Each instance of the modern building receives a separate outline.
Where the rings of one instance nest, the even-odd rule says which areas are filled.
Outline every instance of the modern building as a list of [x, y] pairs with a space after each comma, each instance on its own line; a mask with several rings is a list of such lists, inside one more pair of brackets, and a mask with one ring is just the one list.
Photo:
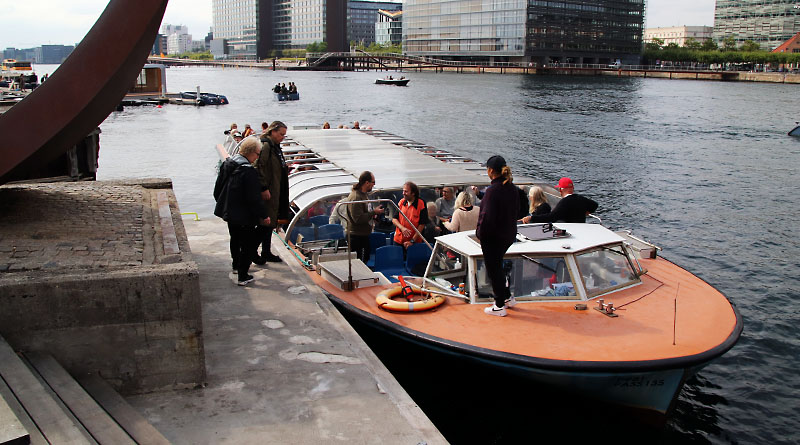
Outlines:
[[68, 45], [43, 45], [34, 49], [34, 54], [33, 62], [39, 64], [61, 64], [71, 53], [74, 49], [74, 46]]
[[648, 43], [657, 38], [663, 41], [665, 45], [673, 43], [683, 47], [688, 39], [693, 39], [700, 43], [713, 38], [713, 27], [707, 26], [678, 26], [674, 27], [645, 28], [644, 42]]
[[376, 42], [376, 24], [379, 20], [378, 15], [378, 10], [394, 11], [398, 11], [402, 10], [402, 2], [392, 1], [349, 0], [347, 0], [347, 28], [348, 40], [350, 44], [365, 45], [369, 45]]
[[192, 36], [188, 34], [181, 34], [175, 33], [167, 36], [167, 53], [171, 55], [181, 54], [183, 53], [192, 51]]
[[151, 49], [151, 54], [156, 55], [167, 54], [167, 38], [164, 34], [158, 33], [155, 38], [152, 50]]
[[619, 59], [624, 63], [638, 63], [643, 46], [644, 0], [573, 0], [565, 1], [519, 0], [490, 1], [484, 0], [406, 0], [403, 9], [403, 47], [408, 54], [455, 60], [469, 60], [492, 63], [496, 62], [569, 63], [605, 63]]
[[746, 41], [753, 41], [759, 44], [763, 50], [772, 50], [796, 34], [800, 31], [800, 2], [793, 0], [716, 0], [714, 30], [714, 40], [721, 41], [728, 37], [733, 37], [738, 45]]
[[402, 43], [402, 11], [388, 11], [380, 9], [382, 10], [378, 10], [378, 21], [375, 25], [375, 42], [382, 45], [398, 45]]
[[346, 51], [348, 47], [346, 27], [347, 0], [212, 0], [212, 11], [214, 34], [214, 40], [211, 44], [215, 58], [263, 59], [278, 56], [283, 50], [304, 48], [311, 43], [326, 42], [330, 51]]

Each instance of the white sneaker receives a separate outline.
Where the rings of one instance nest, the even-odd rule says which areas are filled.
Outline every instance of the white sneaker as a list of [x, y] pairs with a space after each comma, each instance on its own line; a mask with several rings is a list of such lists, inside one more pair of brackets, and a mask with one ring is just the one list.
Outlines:
[[504, 308], [508, 309], [509, 308], [513, 308], [517, 303], [516, 299], [513, 296], [508, 299], [505, 300]]
[[494, 304], [491, 305], [491, 306], [484, 309], [484, 311], [486, 314], [503, 317], [507, 316], [507, 312], [505, 308], [506, 307], [499, 308]]

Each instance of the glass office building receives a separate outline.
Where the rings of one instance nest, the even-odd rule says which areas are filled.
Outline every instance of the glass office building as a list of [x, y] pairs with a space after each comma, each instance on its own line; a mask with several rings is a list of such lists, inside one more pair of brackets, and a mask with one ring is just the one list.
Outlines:
[[749, 40], [756, 42], [765, 50], [771, 50], [777, 47], [800, 31], [800, 3], [796, 0], [717, 0], [715, 10], [714, 39], [719, 42], [728, 37], [733, 36], [738, 45]]
[[220, 44], [211, 44], [215, 49], [214, 54], [216, 58], [228, 58], [255, 59], [259, 56], [257, 51], [258, 27], [258, 18], [259, 0], [212, 0], [212, 20], [214, 31], [214, 40], [224, 42]]
[[624, 63], [638, 63], [642, 48], [644, 12], [644, 0], [602, 0], [598, 1], [580, 0], [556, 1], [530, 0], [407, 0], [404, 6], [403, 27], [404, 50], [410, 54], [449, 59], [495, 62], [578, 63], [604, 63], [620, 58]]
[[347, 25], [348, 41], [358, 44], [369, 45], [376, 42], [375, 29], [376, 24], [379, 20], [378, 14], [378, 10], [394, 11], [398, 11], [402, 9], [402, 2], [375, 1], [367, 0], [348, 0]]

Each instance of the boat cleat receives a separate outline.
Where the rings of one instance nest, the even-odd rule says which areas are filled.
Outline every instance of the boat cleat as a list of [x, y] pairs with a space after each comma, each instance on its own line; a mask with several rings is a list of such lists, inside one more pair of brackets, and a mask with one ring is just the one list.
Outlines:
[[603, 314], [613, 318], [613, 317], [617, 317], [619, 316], [613, 312], [617, 311], [612, 302], [606, 303], [605, 304], [604, 299], [600, 298], [602, 299], [598, 299], [598, 305], [594, 309], [598, 311]]

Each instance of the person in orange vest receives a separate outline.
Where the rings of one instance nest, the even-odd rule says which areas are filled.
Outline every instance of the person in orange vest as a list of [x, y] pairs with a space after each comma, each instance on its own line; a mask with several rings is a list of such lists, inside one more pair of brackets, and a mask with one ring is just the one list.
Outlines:
[[422, 241], [422, 238], [413, 230], [415, 226], [420, 234], [429, 220], [427, 209], [425, 202], [419, 198], [419, 189], [415, 183], [409, 181], [404, 184], [402, 189], [403, 197], [398, 203], [401, 213], [407, 217], [405, 219], [398, 214], [392, 221], [396, 229], [395, 234], [393, 239], [395, 244], [401, 245], [406, 249], [415, 242]]

